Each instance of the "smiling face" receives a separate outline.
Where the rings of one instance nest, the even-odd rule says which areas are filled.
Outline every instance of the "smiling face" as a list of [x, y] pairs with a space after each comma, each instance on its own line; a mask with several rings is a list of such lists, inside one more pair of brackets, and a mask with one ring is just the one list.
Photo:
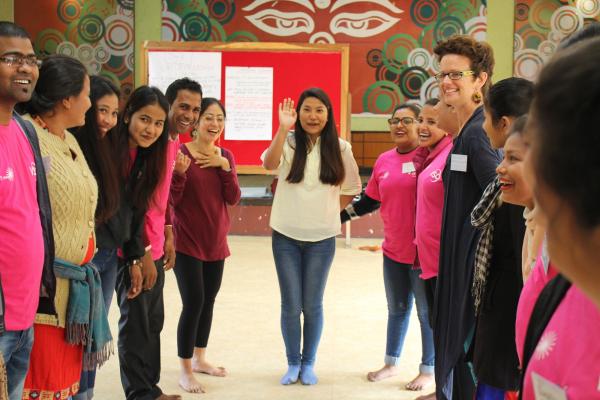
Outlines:
[[118, 118], [119, 100], [115, 94], [109, 94], [102, 97], [96, 101], [96, 119], [100, 136], [100, 137], [104, 137], [110, 129], [116, 126]]
[[217, 103], [213, 103], [204, 110], [199, 120], [197, 131], [198, 135], [197, 138], [202, 141], [211, 143], [215, 143], [223, 132], [225, 123], [225, 116], [223, 111]]
[[[0, 60], [0, 102], [5, 103], [12, 108], [17, 103], [29, 101], [35, 87], [39, 74], [39, 70], [37, 66], [31, 66], [26, 63], [20, 66], [14, 65], [8, 65]], [[27, 56], [35, 56], [31, 42], [28, 38], [12, 37], [8, 37], [0, 36], [0, 56], [14, 55]]]
[[329, 118], [329, 113], [327, 107], [322, 101], [315, 97], [306, 97], [299, 108], [299, 121], [302, 128], [306, 134], [312, 137], [318, 137], [322, 132]]
[[528, 149], [521, 135], [519, 133], [510, 135], [504, 146], [504, 156], [503, 160], [498, 166], [496, 170], [501, 186], [501, 199], [508, 203], [524, 206], [529, 208], [533, 208], [533, 196], [531, 188], [525, 180], [523, 170], [523, 161], [527, 154]]
[[[471, 76], [464, 76], [456, 80], [452, 80], [446, 75], [439, 84], [441, 94], [445, 103], [456, 108], [460, 108], [473, 103], [472, 97], [474, 93], [479, 92], [485, 82], [487, 76], [484, 72], [479, 77]], [[471, 64], [469, 58], [456, 54], [447, 54], [442, 57], [440, 61], [440, 73], [446, 74], [452, 72], [467, 71], [471, 71]]]
[[167, 116], [164, 110], [157, 104], [151, 104], [141, 108], [132, 114], [130, 118], [126, 118], [124, 122], [128, 123], [129, 139], [129, 144], [130, 148], [134, 148], [137, 146], [144, 148], [148, 148], [159, 138], [163, 131], [165, 120]]
[[[396, 110], [390, 119], [393, 123], [390, 123], [390, 135], [392, 140], [398, 149], [403, 150], [408, 150], [418, 146], [417, 121], [417, 117], [410, 108], [402, 108], [397, 110]], [[395, 124], [395, 120], [400, 120]]]
[[433, 148], [443, 137], [447, 135], [445, 131], [439, 128], [438, 123], [438, 113], [437, 108], [431, 105], [425, 105], [421, 111], [418, 120], [418, 126], [419, 146], [424, 147]]
[[177, 92], [176, 98], [170, 106], [169, 117], [169, 129], [171, 134], [181, 134], [190, 131], [197, 123], [200, 112], [200, 107], [202, 96], [198, 93], [186, 89], [182, 89]]

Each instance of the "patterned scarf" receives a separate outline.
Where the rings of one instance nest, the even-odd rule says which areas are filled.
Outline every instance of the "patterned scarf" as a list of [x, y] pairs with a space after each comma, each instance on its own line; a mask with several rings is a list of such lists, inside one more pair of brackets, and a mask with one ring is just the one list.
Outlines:
[[501, 192], [499, 180], [497, 177], [488, 186], [484, 191], [480, 200], [471, 213], [471, 225], [482, 230], [481, 235], [476, 249], [472, 293], [475, 310], [475, 316], [479, 314], [482, 300], [484, 296], [486, 283], [489, 272], [489, 266], [492, 256], [493, 244], [492, 246], [494, 228], [492, 216], [494, 212], [501, 204], [499, 197]]
[[95, 266], [91, 262], [84, 265], [78, 265], [56, 258], [54, 266], [55, 275], [69, 280], [69, 297], [67, 309], [66, 340], [70, 345], [84, 345], [83, 370], [89, 370], [102, 365], [110, 356], [113, 352], [113, 344], [102, 294], [100, 276]]

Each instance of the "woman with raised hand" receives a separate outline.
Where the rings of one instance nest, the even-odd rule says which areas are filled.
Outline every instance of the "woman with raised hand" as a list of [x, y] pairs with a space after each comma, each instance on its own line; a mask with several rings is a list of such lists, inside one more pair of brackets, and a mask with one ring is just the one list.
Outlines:
[[95, 367], [107, 360], [112, 351], [112, 339], [108, 325], [98, 272], [90, 262], [95, 250], [95, 215], [98, 192], [96, 181], [75, 138], [67, 129], [84, 125], [86, 112], [90, 107], [90, 81], [85, 68], [78, 60], [66, 56], [57, 55], [47, 57], [42, 64], [38, 81], [32, 98], [24, 107], [28, 113], [25, 118], [33, 123], [39, 138], [41, 151], [44, 162], [53, 217], [53, 228], [56, 258], [54, 268], [58, 288], [54, 300], [55, 314], [47, 298], [41, 297], [34, 329], [35, 336], [28, 373], [25, 381], [23, 399], [49, 398], [64, 399], [77, 393], [82, 366]]
[[[263, 166], [269, 170], [279, 169], [279, 180], [272, 207], [270, 225], [273, 230], [272, 247], [281, 293], [281, 327], [287, 355], [288, 370], [279, 382], [284, 385], [294, 384], [299, 378], [304, 385], [316, 384], [318, 380], [314, 370], [317, 350], [323, 326], [323, 296], [328, 274], [335, 252], [335, 236], [341, 232], [339, 213], [362, 188], [357, 165], [352, 153], [350, 144], [338, 137], [331, 102], [327, 94], [319, 88], [311, 88], [302, 92], [295, 109], [293, 99], [287, 98], [279, 105], [279, 128], [269, 147], [263, 155]], [[301, 313], [305, 319], [301, 327]]]
[[207, 361], [206, 352], [211, 327], [215, 299], [219, 291], [223, 275], [225, 259], [230, 255], [227, 239], [230, 223], [227, 206], [237, 204], [241, 196], [233, 155], [229, 150], [216, 146], [224, 130], [226, 114], [223, 104], [215, 98], [203, 98], [198, 122], [193, 141], [182, 145], [176, 161], [170, 192], [170, 200], [174, 214], [173, 225], [177, 255], [174, 270], [183, 306], [177, 329], [177, 343], [181, 369], [179, 383], [184, 390], [194, 393], [205, 391], [194, 376], [193, 371], [224, 378], [228, 372], [223, 368], [214, 366]]
[[405, 385], [407, 390], [421, 390], [433, 383], [434, 361], [434, 354], [432, 332], [429, 322], [428, 310], [424, 282], [419, 277], [421, 269], [414, 266], [416, 257], [415, 234], [415, 216], [417, 181], [416, 176], [415, 159], [419, 145], [418, 126], [419, 108], [411, 104], [401, 104], [395, 108], [389, 120], [390, 135], [395, 147], [381, 154], [376, 161], [365, 192], [357, 202], [348, 206], [340, 213], [341, 221], [345, 222], [373, 211], [381, 206], [380, 211], [384, 226], [383, 259], [383, 277], [388, 308], [386, 348], [383, 368], [367, 373], [367, 380], [374, 382], [397, 375], [404, 341], [408, 329], [413, 300], [416, 302], [421, 331], [422, 349], [422, 358], [418, 376]]

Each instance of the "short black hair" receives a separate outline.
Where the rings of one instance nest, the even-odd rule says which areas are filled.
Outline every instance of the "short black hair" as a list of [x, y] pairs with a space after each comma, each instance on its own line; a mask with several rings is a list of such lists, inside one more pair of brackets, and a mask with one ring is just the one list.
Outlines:
[[12, 22], [8, 21], [0, 21], [0, 37], [14, 37], [25, 38], [30, 39], [30, 37], [26, 30], [20, 26]]
[[421, 109], [420, 110], [419, 106], [413, 103], [404, 103], [397, 106], [393, 109], [392, 116], [399, 110], [404, 109], [408, 109], [416, 116], [414, 117], [419, 117]]
[[202, 94], [203, 95], [201, 86], [198, 82], [186, 77], [174, 81], [169, 85], [166, 91], [165, 95], [170, 105], [172, 105], [176, 98], [180, 90], [188, 90], [195, 93], [199, 93], [202, 98]]
[[484, 104], [491, 117], [493, 125], [496, 125], [502, 117], [518, 117], [524, 114], [528, 113], [533, 96], [534, 85], [531, 81], [521, 78], [511, 77], [499, 81], [492, 85], [484, 97]]

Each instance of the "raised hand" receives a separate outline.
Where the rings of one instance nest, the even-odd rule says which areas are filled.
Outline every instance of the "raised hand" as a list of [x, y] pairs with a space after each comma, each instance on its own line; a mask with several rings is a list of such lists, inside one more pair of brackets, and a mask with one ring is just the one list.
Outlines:
[[293, 127], [295, 123], [297, 118], [297, 114], [295, 109], [294, 102], [291, 98], [285, 98], [282, 103], [279, 104], [279, 123], [281, 127], [288, 131]]
[[185, 174], [191, 163], [191, 159], [180, 151], [179, 149], [178, 151], [176, 157], [174, 168], [175, 172], [181, 175]]

